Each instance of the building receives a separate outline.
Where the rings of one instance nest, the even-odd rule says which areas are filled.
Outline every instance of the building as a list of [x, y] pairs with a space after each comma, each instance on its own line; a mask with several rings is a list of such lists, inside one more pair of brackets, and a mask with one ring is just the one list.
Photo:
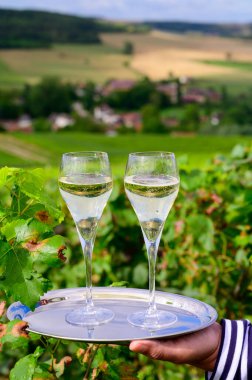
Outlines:
[[94, 118], [96, 121], [101, 122], [107, 125], [113, 126], [117, 126], [120, 125], [121, 118], [120, 115], [116, 114], [113, 109], [106, 104], [104, 104], [102, 105], [94, 108]]
[[127, 79], [123, 80], [122, 80], [115, 79], [110, 81], [102, 88], [101, 92], [103, 96], [107, 96], [114, 92], [119, 91], [128, 91], [136, 85], [136, 81]]
[[121, 117], [121, 122], [125, 127], [134, 129], [135, 131], [140, 132], [142, 128], [142, 118], [139, 112], [131, 112], [129, 113], [124, 113], [120, 115]]
[[32, 124], [32, 120], [29, 115], [23, 115], [16, 120], [2, 120], [0, 121], [0, 125], [8, 132], [19, 132], [30, 133], [33, 131]]
[[176, 82], [173, 82], [169, 83], [163, 83], [157, 84], [157, 88], [156, 86], [157, 91], [158, 91], [164, 94], [170, 99], [171, 103], [176, 104], [178, 101], [178, 85]]
[[192, 103], [203, 104], [207, 102], [208, 101], [212, 103], [216, 103], [220, 102], [221, 98], [221, 95], [217, 92], [211, 89], [195, 88], [189, 88], [182, 96], [182, 101], [185, 103]]
[[52, 127], [50, 128], [54, 131], [58, 131], [70, 126], [74, 124], [74, 120], [70, 115], [66, 114], [52, 114], [49, 118], [49, 122], [50, 120]]

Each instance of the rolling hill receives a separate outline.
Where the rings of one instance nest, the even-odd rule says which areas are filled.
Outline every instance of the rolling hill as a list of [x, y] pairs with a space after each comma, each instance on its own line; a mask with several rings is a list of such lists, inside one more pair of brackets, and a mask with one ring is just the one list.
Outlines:
[[80, 17], [70, 15], [40, 11], [30, 10], [21, 10], [0, 9], [0, 48], [44, 48], [56, 43], [72, 43], [87, 44], [100, 43], [100, 33], [109, 32], [140, 33], [149, 31], [154, 29], [176, 33], [186, 33], [190, 32], [228, 37], [235, 37], [252, 38], [252, 24], [213, 24], [161, 21], [148, 21], [141, 23], [110, 21], [100, 19]]
[[196, 23], [188, 22], [172, 21], [174, 22], [166, 21], [150, 21], [145, 23], [151, 28], [167, 32], [180, 33], [198, 33], [208, 35], [212, 35], [226, 37], [248, 38], [252, 38], [252, 23], [246, 24], [227, 24], [205, 23]]
[[5, 9], [0, 9], [0, 48], [42, 48], [49, 47], [55, 43], [70, 43], [89, 44], [100, 43], [99, 33], [104, 32], [142, 32], [150, 27], [138, 24], [114, 22], [108, 22], [108, 21], [62, 14], [41, 11], [27, 10], [22, 11]]

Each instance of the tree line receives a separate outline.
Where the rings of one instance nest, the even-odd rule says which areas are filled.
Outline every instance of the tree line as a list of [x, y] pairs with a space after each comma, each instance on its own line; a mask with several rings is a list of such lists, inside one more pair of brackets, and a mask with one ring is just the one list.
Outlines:
[[81, 43], [79, 44], [101, 43], [99, 33], [104, 32], [143, 32], [147, 30], [148, 26], [134, 24], [120, 23], [114, 23], [91, 18], [87, 18], [47, 12], [27, 10], [23, 11], [3, 9], [0, 9], [0, 48], [48, 48], [54, 43]]

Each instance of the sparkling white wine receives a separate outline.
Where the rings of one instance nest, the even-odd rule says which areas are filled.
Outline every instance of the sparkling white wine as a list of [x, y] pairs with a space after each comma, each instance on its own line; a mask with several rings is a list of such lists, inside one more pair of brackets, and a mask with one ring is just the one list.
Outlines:
[[179, 181], [176, 177], [161, 175], [135, 175], [125, 177], [125, 191], [135, 211], [141, 225], [142, 229], [149, 241], [155, 241], [161, 233], [165, 221], [178, 193], [179, 185]]
[[112, 181], [110, 177], [102, 175], [88, 174], [84, 174], [80, 175], [76, 175], [63, 177], [59, 178], [59, 185], [61, 194], [66, 203], [79, 231], [80, 235], [86, 240], [90, 240], [95, 236], [97, 225], [112, 190]]

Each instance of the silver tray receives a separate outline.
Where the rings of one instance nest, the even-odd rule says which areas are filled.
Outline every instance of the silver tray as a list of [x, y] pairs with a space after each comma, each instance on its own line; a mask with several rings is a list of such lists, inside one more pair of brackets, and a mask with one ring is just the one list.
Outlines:
[[32, 312], [30, 311], [23, 316], [23, 320], [28, 322], [28, 331], [43, 335], [67, 340], [97, 343], [113, 343], [122, 344], [137, 339], [149, 339], [171, 337], [189, 333], [203, 329], [209, 326], [217, 320], [217, 313], [214, 308], [205, 303], [189, 297], [164, 292], [156, 291], [156, 301], [158, 309], [171, 311], [176, 314], [177, 320], [174, 324], [162, 330], [150, 331], [130, 325], [127, 320], [127, 315], [136, 311], [142, 310], [148, 306], [148, 299], [149, 293], [147, 290], [126, 288], [106, 287], [93, 288], [93, 297], [95, 305], [103, 306], [112, 309], [115, 314], [114, 319], [106, 324], [92, 328], [75, 326], [68, 324], [65, 320], [65, 314], [71, 310], [78, 307], [85, 302], [85, 288], [62, 289], [48, 292], [42, 297], [38, 307]]

